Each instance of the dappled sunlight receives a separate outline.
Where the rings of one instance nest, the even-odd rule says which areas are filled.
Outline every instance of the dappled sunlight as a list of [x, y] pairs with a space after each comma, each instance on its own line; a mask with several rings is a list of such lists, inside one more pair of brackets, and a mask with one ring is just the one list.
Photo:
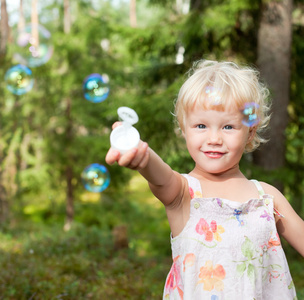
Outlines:
[[0, 241], [1, 239], [0, 248], [0, 252], [12, 253], [19, 254], [23, 251], [21, 242], [13, 238], [12, 235], [0, 232]]
[[80, 195], [79, 200], [80, 198], [81, 202], [86, 203], [97, 203], [101, 201], [102, 197], [100, 193], [84, 192]]
[[[249, 1], [197, 1], [183, 0], [171, 1], [81, 0], [41, 1], [2, 0], [1, 4], [0, 45], [0, 73], [3, 79], [0, 88], [1, 125], [0, 148], [1, 161], [0, 182], [0, 300], [77, 299], [153, 300], [161, 298], [166, 278], [172, 262], [171, 256], [170, 229], [164, 206], [150, 191], [147, 181], [135, 171], [120, 167], [118, 163], [106, 164], [113, 123], [118, 120], [117, 109], [125, 105], [134, 109], [140, 118], [134, 126], [138, 131], [142, 140], [147, 142], [172, 169], [187, 174], [194, 166], [181, 130], [174, 125], [174, 101], [192, 63], [201, 59], [221, 60], [225, 59], [251, 65], [260, 61], [265, 51], [257, 51], [257, 30], [263, 9]], [[290, 75], [290, 99], [277, 99], [284, 117], [272, 115], [286, 132], [274, 134], [275, 146], [265, 153], [279, 163], [279, 154], [285, 155], [285, 167], [267, 172], [264, 167], [271, 161], [266, 159], [262, 168], [256, 166], [256, 157], [247, 155], [243, 161], [244, 173], [265, 182], [283, 182], [286, 196], [296, 211], [304, 213], [303, 167], [304, 163], [303, 48], [303, 23], [295, 22], [290, 32], [293, 36]], [[304, 299], [304, 261], [286, 244], [286, 251], [300, 299]], [[103, 171], [104, 176], [93, 176], [85, 166], [105, 164], [108, 173]], [[255, 109], [246, 106], [247, 126], [254, 120]], [[285, 68], [280, 59], [265, 61], [265, 67], [270, 63]], [[217, 94], [210, 88], [208, 100], [218, 100]], [[297, 4], [294, 8], [298, 16], [303, 15], [304, 8]], [[271, 50], [276, 48], [266, 38], [261, 41]], [[269, 72], [282, 79], [288, 72]], [[136, 29], [131, 22], [131, 15], [136, 16]], [[286, 152], [275, 151], [285, 143]], [[186, 266], [192, 266], [192, 257], [188, 258]], [[280, 39], [283, 45], [290, 46], [285, 39]], [[286, 100], [290, 101], [286, 112], [285, 106]], [[223, 234], [219, 228], [214, 234]]]
[[163, 206], [161, 202], [154, 196], [150, 190], [147, 181], [139, 174], [137, 173], [136, 172], [130, 181], [128, 186], [128, 190], [133, 197], [130, 198], [140, 202], [141, 203], [143, 203], [151, 205], [156, 208], [163, 208]]

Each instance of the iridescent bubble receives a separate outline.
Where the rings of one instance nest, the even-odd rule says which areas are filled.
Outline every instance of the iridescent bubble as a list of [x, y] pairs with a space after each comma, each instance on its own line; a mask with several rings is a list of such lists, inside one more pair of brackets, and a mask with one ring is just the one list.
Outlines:
[[5, 80], [7, 89], [11, 92], [16, 95], [21, 95], [26, 93], [32, 89], [34, 82], [34, 80], [32, 76], [32, 71], [26, 66], [19, 64], [15, 66], [14, 66], [8, 70], [7, 71], [5, 75]]
[[53, 53], [53, 46], [51, 40], [51, 35], [49, 31], [40, 24], [29, 24], [22, 29], [17, 32], [16, 37], [16, 52], [13, 57], [19, 62], [30, 67], [37, 67], [42, 65], [46, 63], [51, 57]]
[[259, 106], [257, 103], [251, 102], [253, 103], [246, 103], [244, 107], [241, 111], [242, 115], [243, 113], [243, 118], [242, 122], [245, 126], [252, 127], [258, 124], [259, 123], [259, 119], [257, 113]]
[[220, 105], [221, 103], [221, 93], [215, 87], [211, 86], [207, 86], [205, 89], [206, 97], [210, 104], [215, 105]]
[[109, 186], [110, 182], [110, 174], [106, 167], [103, 165], [97, 163], [93, 163], [85, 168], [81, 174], [81, 178], [84, 186], [88, 191], [98, 193], [103, 191]]
[[109, 79], [107, 75], [105, 74], [101, 75], [97, 73], [93, 73], [85, 78], [83, 83], [83, 87], [84, 97], [88, 100], [94, 103], [98, 103], [103, 101], [108, 97], [109, 93], [109, 84], [108, 86]]

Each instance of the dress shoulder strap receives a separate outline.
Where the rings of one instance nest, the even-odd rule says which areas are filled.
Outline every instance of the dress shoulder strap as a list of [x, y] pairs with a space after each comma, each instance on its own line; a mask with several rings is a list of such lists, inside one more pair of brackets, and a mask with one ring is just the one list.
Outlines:
[[[251, 181], [255, 184], [259, 192], [260, 199], [264, 198], [263, 197], [263, 195], [265, 195], [265, 193], [259, 181], [252, 179]], [[284, 218], [285, 218], [285, 216], [279, 212], [276, 208], [277, 207], [273, 207], [274, 213], [275, 214], [279, 217]]]
[[260, 199], [264, 197], [263, 196], [265, 193], [259, 181], [258, 181], [254, 179], [250, 180], [253, 182], [258, 190], [260, 198]]
[[181, 174], [187, 179], [188, 183], [189, 191], [192, 199], [193, 198], [201, 198], [202, 196], [202, 190], [200, 182], [198, 179], [188, 174]]

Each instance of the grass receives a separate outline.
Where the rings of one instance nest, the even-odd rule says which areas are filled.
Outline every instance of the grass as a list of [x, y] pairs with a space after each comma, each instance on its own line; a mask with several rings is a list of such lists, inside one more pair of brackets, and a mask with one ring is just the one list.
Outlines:
[[78, 223], [69, 233], [63, 232], [61, 228], [55, 226], [51, 228], [39, 227], [25, 227], [23, 231], [18, 228], [18, 232], [7, 234], [1, 234], [0, 239], [5, 242], [1, 244], [0, 262], [1, 266], [0, 287], [0, 299], [14, 299], [18, 300], [29, 299], [112, 299], [115, 295], [115, 299], [160, 299], [163, 284], [157, 279], [165, 276], [168, 270], [169, 261], [164, 258], [157, 259], [152, 257], [137, 257], [133, 251], [126, 249], [118, 251], [113, 251], [113, 246], [110, 234], [102, 232], [96, 227], [86, 227]]
[[[92, 194], [92, 200], [88, 194], [82, 196], [83, 200], [75, 203], [75, 222], [69, 232], [63, 232], [64, 207], [42, 208], [38, 202], [36, 210], [33, 203], [24, 208], [25, 216], [16, 220], [0, 232], [0, 299], [3, 300], [94, 299], [161, 299], [165, 279], [171, 265], [169, 237], [169, 228], [166, 221], [166, 216], [163, 208], [153, 196], [144, 182], [135, 177], [131, 182], [130, 189], [118, 199], [112, 199], [105, 196], [98, 200], [96, 194]], [[113, 230], [121, 225], [128, 227], [129, 248], [114, 249]]]
[[[129, 188], [124, 195], [115, 200], [105, 197], [100, 201], [94, 195], [92, 202], [86, 194], [85, 200], [75, 203], [76, 214], [74, 225], [68, 233], [63, 231], [63, 216], [57, 216], [64, 213], [64, 206], [59, 209], [53, 208], [53, 213], [32, 209], [30, 214], [11, 223], [9, 227], [0, 231], [0, 300], [50, 300], [91, 299], [95, 300], [110, 299], [132, 299], [137, 300], [161, 299], [165, 279], [171, 265], [171, 257], [169, 237], [169, 229], [163, 207], [153, 196], [149, 190], [146, 183], [138, 177], [134, 177]], [[291, 271], [297, 290], [299, 300], [304, 299], [304, 259], [297, 254], [292, 248], [284, 244]], [[121, 225], [127, 226], [128, 231], [129, 248], [115, 249], [113, 239], [113, 229]]]

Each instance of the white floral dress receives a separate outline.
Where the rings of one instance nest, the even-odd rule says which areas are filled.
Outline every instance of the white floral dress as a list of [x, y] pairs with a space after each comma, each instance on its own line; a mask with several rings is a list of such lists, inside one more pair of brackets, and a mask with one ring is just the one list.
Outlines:
[[253, 180], [259, 192], [260, 198], [241, 203], [221, 198], [203, 198], [199, 180], [189, 175], [184, 175], [188, 181], [191, 198], [190, 218], [182, 232], [171, 240], [173, 263], [165, 284], [163, 299], [177, 299], [194, 300], [198, 299], [211, 300], [265, 300], [280, 299], [284, 300], [297, 299], [295, 289], [283, 249], [276, 228], [274, 216], [273, 196], [265, 194], [259, 182]]

